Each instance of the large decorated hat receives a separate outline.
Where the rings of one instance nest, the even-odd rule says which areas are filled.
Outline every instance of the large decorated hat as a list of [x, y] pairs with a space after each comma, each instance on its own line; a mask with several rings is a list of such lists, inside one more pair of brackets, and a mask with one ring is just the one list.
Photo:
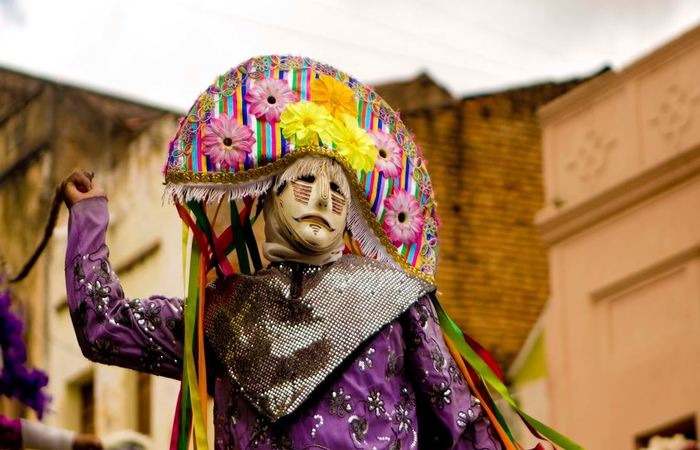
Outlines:
[[436, 205], [427, 169], [418, 147], [395, 111], [371, 88], [335, 68], [308, 58], [275, 55], [255, 57], [233, 68], [217, 78], [193, 105], [170, 144], [165, 176], [167, 196], [182, 204], [193, 201], [215, 202], [227, 197], [231, 200], [260, 196], [269, 189], [277, 175], [299, 158], [308, 155], [320, 155], [332, 158], [342, 165], [351, 184], [352, 198], [348, 219], [348, 228], [354, 249], [367, 256], [393, 263], [432, 282], [437, 262], [437, 228]]

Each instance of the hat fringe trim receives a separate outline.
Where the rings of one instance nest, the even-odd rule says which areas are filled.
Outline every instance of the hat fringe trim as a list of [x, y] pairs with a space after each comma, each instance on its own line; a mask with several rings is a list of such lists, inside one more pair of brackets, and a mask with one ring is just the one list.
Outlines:
[[352, 202], [348, 211], [347, 226], [351, 233], [353, 238], [359, 245], [364, 255], [384, 262], [388, 262], [398, 267], [396, 261], [388, 253], [374, 233], [357, 206], [357, 202]]
[[273, 183], [273, 178], [271, 177], [266, 179], [233, 185], [231, 184], [209, 183], [201, 183], [195, 186], [191, 185], [186, 185], [170, 184], [166, 185], [163, 196], [163, 201], [170, 203], [185, 203], [191, 201], [195, 201], [218, 202], [228, 195], [228, 200], [236, 200], [248, 197], [257, 197], [265, 194], [271, 187]]
[[[197, 185], [171, 184], [166, 185], [163, 197], [163, 202], [174, 203], [185, 203], [193, 201], [218, 202], [225, 198], [229, 200], [236, 200], [251, 196], [256, 197], [265, 195], [274, 183], [274, 177], [268, 177], [264, 179], [238, 184], [202, 183]], [[349, 204], [347, 223], [347, 227], [365, 256], [371, 257], [398, 266], [396, 262], [386, 250], [379, 239], [377, 238], [357, 205], [357, 201], [352, 200]]]

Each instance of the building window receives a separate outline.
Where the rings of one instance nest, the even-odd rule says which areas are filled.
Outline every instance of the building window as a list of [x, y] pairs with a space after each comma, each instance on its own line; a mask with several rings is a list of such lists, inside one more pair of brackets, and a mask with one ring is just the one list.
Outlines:
[[151, 375], [146, 373], [138, 372], [137, 375], [137, 431], [145, 435], [150, 435], [151, 431]]
[[80, 405], [81, 405], [80, 426], [81, 432], [95, 434], [95, 409], [94, 386], [94, 382], [91, 377], [89, 380], [79, 385]]
[[652, 442], [652, 438], [656, 438], [657, 443], [665, 440], [657, 438], [668, 438], [670, 439], [677, 435], [681, 435], [689, 441], [697, 442], [697, 431], [695, 425], [695, 417], [691, 416], [668, 424], [651, 431], [638, 436], [635, 440], [636, 448], [639, 449], [645, 449], [653, 447]]

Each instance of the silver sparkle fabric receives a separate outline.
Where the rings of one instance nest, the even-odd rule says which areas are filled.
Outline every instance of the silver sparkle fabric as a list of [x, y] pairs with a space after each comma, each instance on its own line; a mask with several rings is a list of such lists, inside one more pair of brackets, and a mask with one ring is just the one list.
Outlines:
[[319, 267], [292, 263], [280, 263], [250, 276], [236, 275], [222, 279], [208, 286], [204, 324], [205, 333], [227, 374], [256, 409], [273, 421], [291, 413], [304, 402], [319, 384], [359, 346], [389, 322], [395, 319], [420, 297], [434, 290], [434, 285], [392, 266], [370, 259], [352, 255], [346, 255], [334, 263]]

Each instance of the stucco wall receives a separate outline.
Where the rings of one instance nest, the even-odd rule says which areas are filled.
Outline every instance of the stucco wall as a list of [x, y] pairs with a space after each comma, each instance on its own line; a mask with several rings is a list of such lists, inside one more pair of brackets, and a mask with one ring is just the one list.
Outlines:
[[635, 438], [689, 416], [700, 418], [700, 284], [700, 86], [696, 81], [700, 66], [700, 28], [696, 28], [621, 72], [604, 76], [582, 86], [540, 110], [543, 127], [547, 205], [538, 215], [538, 224], [549, 246], [551, 300], [545, 320], [552, 424], [591, 449], [635, 449]]
[[[127, 267], [122, 280], [126, 293], [133, 297], [159, 293], [182, 296], [182, 286], [180, 257], [181, 227], [173, 207], [161, 206], [162, 187], [160, 173], [165, 155], [165, 146], [176, 125], [175, 114], [11, 72], [0, 71], [0, 227], [5, 237], [1, 250], [14, 273], [31, 252], [42, 234], [53, 189], [75, 166], [95, 170], [97, 181], [105, 187], [110, 197], [109, 208], [113, 218], [108, 237], [114, 268]], [[78, 385], [87, 378], [94, 378], [95, 430], [108, 444], [136, 426], [136, 377], [134, 372], [112, 367], [92, 364], [83, 357], [78, 347], [65, 301], [64, 263], [67, 213], [63, 209], [51, 243], [28, 279], [12, 287], [27, 320], [30, 363], [47, 371], [50, 377], [49, 392], [53, 399], [45, 422], [80, 431], [80, 401]], [[146, 448], [167, 448], [178, 383], [153, 377], [152, 384], [151, 434]]]

